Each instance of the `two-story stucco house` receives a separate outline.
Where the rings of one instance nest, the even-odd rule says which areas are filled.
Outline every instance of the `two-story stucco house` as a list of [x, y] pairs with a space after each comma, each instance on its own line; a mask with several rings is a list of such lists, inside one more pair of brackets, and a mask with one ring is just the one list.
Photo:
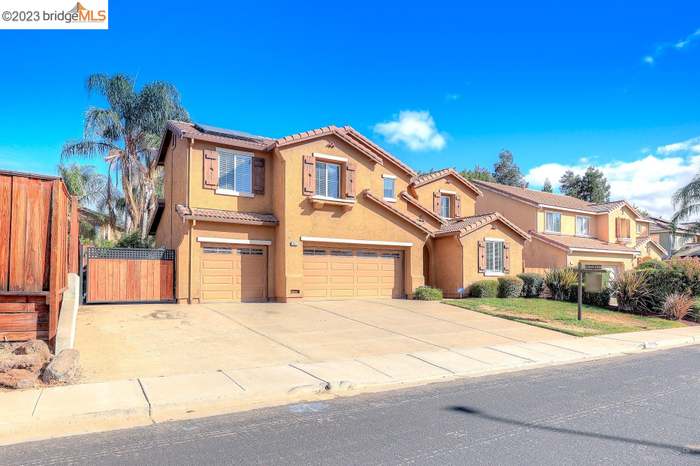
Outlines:
[[669, 256], [674, 255], [681, 250], [685, 250], [687, 245], [698, 242], [698, 234], [694, 229], [692, 224], [683, 224], [675, 225], [671, 222], [659, 217], [649, 217], [650, 225], [650, 236], [666, 250]]
[[476, 201], [482, 191], [451, 169], [422, 176], [352, 128], [331, 126], [276, 139], [190, 123], [168, 122], [159, 154], [159, 163], [164, 169], [164, 197], [151, 228], [158, 246], [176, 249], [176, 297], [181, 302], [335, 299], [363, 297], [406, 298], [424, 283], [441, 287], [449, 297], [479, 278], [522, 272], [522, 251], [530, 235], [495, 211], [476, 216]]
[[531, 234], [532, 240], [527, 244], [523, 253], [525, 270], [541, 272], [547, 269], [582, 264], [586, 267], [594, 269], [601, 268], [616, 272], [632, 268], [643, 257], [661, 258], [667, 253], [649, 234], [649, 220], [641, 216], [630, 204], [623, 200], [596, 204], [568, 196], [487, 182], [474, 181], [484, 194], [477, 199], [477, 212], [486, 212], [496, 208], [517, 225]]

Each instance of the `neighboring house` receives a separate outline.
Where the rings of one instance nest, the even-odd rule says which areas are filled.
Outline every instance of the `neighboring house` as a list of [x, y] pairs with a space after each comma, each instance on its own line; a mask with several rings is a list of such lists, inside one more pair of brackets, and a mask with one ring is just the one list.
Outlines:
[[661, 246], [649, 236], [649, 221], [641, 216], [630, 204], [623, 200], [597, 204], [587, 202], [573, 197], [480, 181], [474, 181], [484, 194], [477, 199], [477, 212], [487, 212], [496, 209], [521, 228], [531, 233], [532, 239], [525, 247], [523, 254], [525, 270], [540, 272], [550, 268], [582, 265], [591, 269], [605, 269], [616, 272], [632, 268], [641, 257], [661, 258], [665, 252]]
[[700, 257], [700, 243], [696, 242], [687, 243], [674, 253], [673, 257], [682, 259], [687, 258], [696, 258]]
[[118, 226], [112, 227], [109, 222], [107, 215], [81, 206], [78, 210], [79, 212], [80, 221], [88, 225], [94, 230], [94, 236], [95, 240], [99, 240], [114, 241], [119, 239], [123, 235], [124, 229]]
[[688, 225], [680, 224], [674, 228], [671, 222], [659, 217], [649, 217], [650, 225], [650, 236], [657, 242], [667, 251], [668, 255], [673, 255], [687, 245], [697, 241], [697, 233], [692, 230]]
[[427, 283], [443, 288], [448, 297], [477, 278], [522, 272], [522, 250], [529, 236], [498, 213], [475, 216], [475, 201], [481, 190], [450, 169], [422, 176], [352, 128], [331, 126], [276, 139], [182, 122], [168, 122], [159, 156], [159, 164], [163, 166], [165, 202], [160, 206], [151, 228], [158, 246], [176, 249], [176, 294], [179, 302], [246, 301], [375, 297], [400, 298], [410, 296], [417, 287]]

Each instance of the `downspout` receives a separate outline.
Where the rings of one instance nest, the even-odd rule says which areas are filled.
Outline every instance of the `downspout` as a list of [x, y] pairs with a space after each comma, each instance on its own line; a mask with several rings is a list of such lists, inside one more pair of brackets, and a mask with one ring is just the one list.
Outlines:
[[[460, 258], [461, 268], [460, 266], [461, 273], [461, 277], [460, 281], [461, 285], [460, 288], [465, 289], [464, 274], [464, 246], [462, 242], [462, 238], [468, 234], [462, 230], [460, 234], [455, 236], [459, 244], [460, 248], [459, 247], [460, 253]], [[477, 258], [477, 265], [478, 263], [478, 256]]]
[[[188, 266], [188, 303], [192, 305], [192, 268], [193, 256], [192, 258], [193, 250], [193, 228], [196, 222], [197, 221], [193, 219], [189, 224]], [[187, 178], [186, 201], [186, 206], [190, 208], [190, 191], [191, 187], [190, 183], [191, 161], [191, 152], [194, 142], [194, 138], [190, 138], [187, 154]]]

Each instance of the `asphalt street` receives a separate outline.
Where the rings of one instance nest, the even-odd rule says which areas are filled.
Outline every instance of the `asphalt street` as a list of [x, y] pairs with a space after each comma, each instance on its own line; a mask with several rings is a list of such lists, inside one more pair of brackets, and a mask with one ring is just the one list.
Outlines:
[[1, 464], [140, 464], [262, 464], [520, 464], [524, 465], [641, 464], [700, 464], [700, 347], [696, 346], [613, 359], [425, 386], [416, 388], [279, 407], [189, 421], [167, 423], [140, 428], [0, 447]]

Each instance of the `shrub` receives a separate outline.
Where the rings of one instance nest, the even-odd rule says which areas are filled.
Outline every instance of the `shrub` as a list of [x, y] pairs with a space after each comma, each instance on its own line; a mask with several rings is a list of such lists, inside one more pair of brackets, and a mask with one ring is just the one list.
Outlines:
[[669, 264], [670, 268], [677, 271], [682, 272], [685, 278], [687, 290], [692, 296], [700, 296], [700, 260], [693, 258], [689, 258], [685, 259], [672, 259]]
[[626, 271], [617, 275], [611, 284], [612, 294], [616, 299], [618, 304], [618, 309], [622, 311], [645, 313], [653, 310], [653, 297], [650, 286], [650, 281], [651, 273], [644, 271]]
[[498, 278], [498, 298], [515, 298], [520, 297], [523, 287], [524, 283], [522, 279], [515, 277], [508, 276]]
[[599, 292], [583, 292], [582, 301], [585, 304], [600, 307], [607, 307], [609, 304], [611, 298], [612, 292], [610, 288], [605, 288]]
[[469, 289], [469, 296], [477, 298], [493, 298], [498, 296], [498, 282], [495, 280], [483, 280], [472, 283]]
[[540, 296], [543, 290], [544, 286], [544, 278], [542, 275], [535, 273], [524, 273], [517, 275], [523, 282], [522, 296], [528, 298], [535, 298]]
[[115, 247], [120, 248], [151, 248], [152, 246], [151, 242], [148, 238], [142, 239], [139, 231], [135, 231], [124, 235], [116, 242]]
[[562, 268], [560, 269], [552, 269], [547, 272], [544, 278], [544, 281], [551, 294], [553, 299], [558, 300], [567, 300], [570, 294], [570, 288], [577, 283], [578, 278], [576, 269], [570, 268]]
[[667, 268], [667, 264], [660, 260], [652, 259], [648, 259], [650, 260], [645, 260], [640, 262], [636, 269], [639, 270], [646, 270], [651, 269], [655, 270]]
[[414, 293], [414, 300], [423, 300], [430, 301], [439, 300], [443, 299], [443, 293], [441, 289], [435, 288], [428, 286], [419, 286]]
[[663, 307], [663, 313], [667, 318], [677, 320], [682, 320], [689, 312], [695, 303], [694, 298], [689, 294], [672, 293], [666, 297]]

